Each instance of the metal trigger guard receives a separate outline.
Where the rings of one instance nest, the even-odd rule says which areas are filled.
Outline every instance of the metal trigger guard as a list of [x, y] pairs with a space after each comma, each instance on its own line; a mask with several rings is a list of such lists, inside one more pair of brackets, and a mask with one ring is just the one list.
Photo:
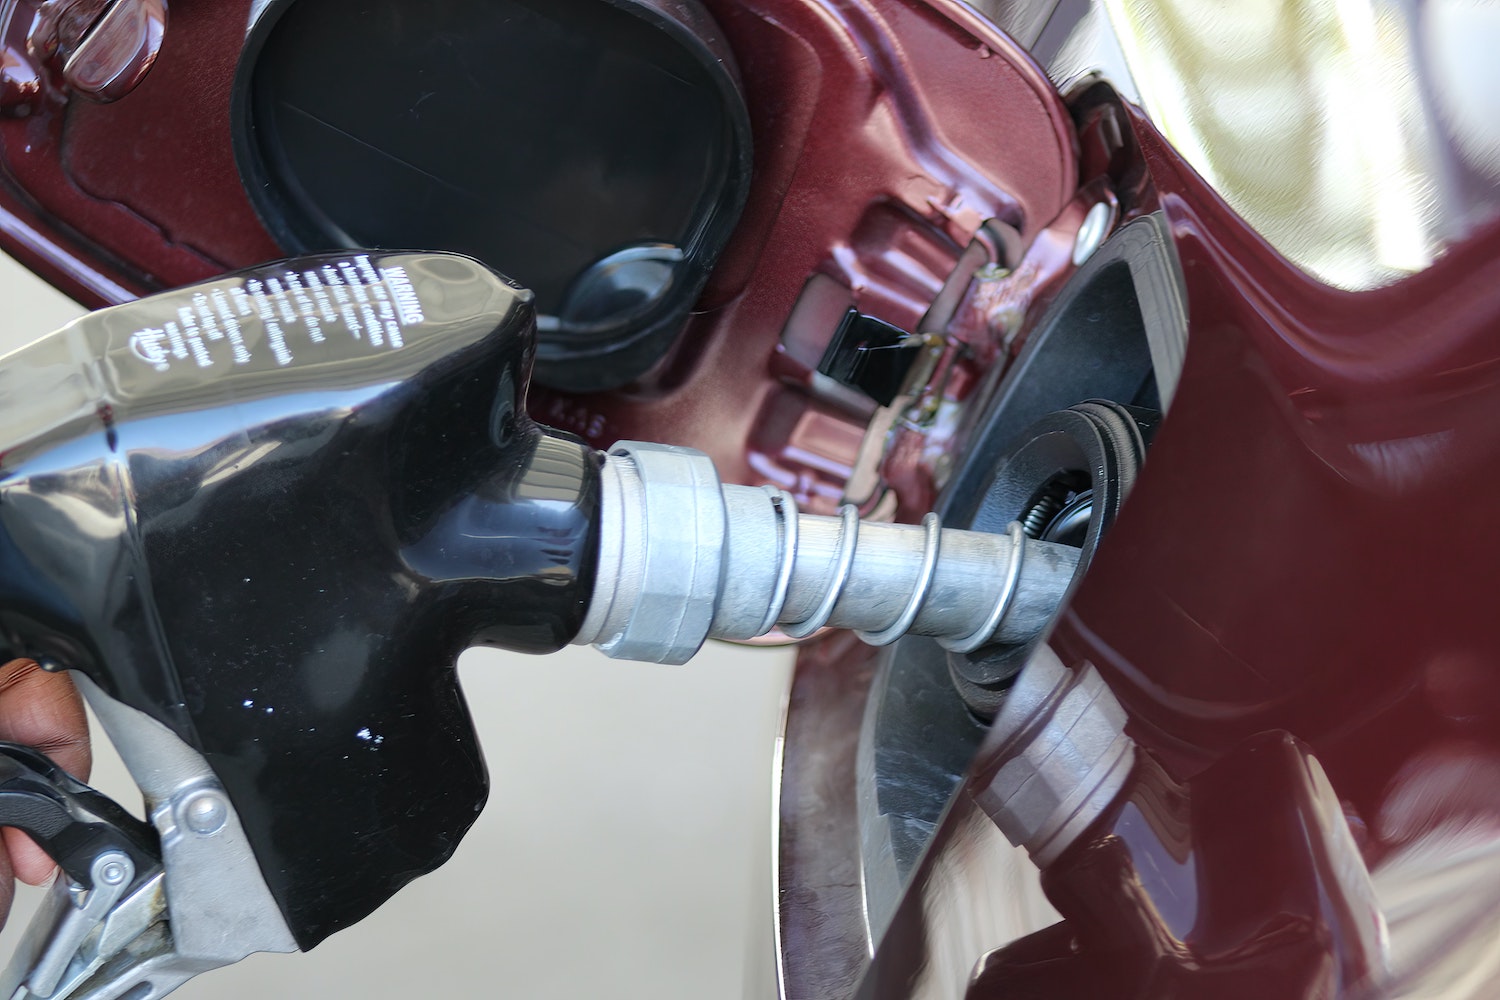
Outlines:
[[[6, 993], [15, 997], [54, 997], [61, 988], [84, 979], [165, 913], [162, 904], [120, 908], [121, 900], [160, 897], [161, 855], [156, 830], [130, 815], [116, 803], [71, 776], [39, 751], [13, 743], [0, 742], [0, 825], [25, 831], [64, 872], [53, 886], [50, 919], [33, 923], [20, 950], [29, 956], [24, 983]], [[129, 934], [122, 933], [123, 922], [117, 912], [149, 912], [150, 919]]]
[[256, 951], [296, 951], [296, 945], [250, 851], [239, 818], [204, 758], [156, 721], [109, 698], [86, 678], [74, 677], [145, 795], [150, 823], [137, 820], [115, 802], [67, 774], [37, 750], [0, 742], [0, 824], [27, 831], [63, 870], [0, 978], [0, 1000], [157, 1000], [200, 973], [236, 962]]

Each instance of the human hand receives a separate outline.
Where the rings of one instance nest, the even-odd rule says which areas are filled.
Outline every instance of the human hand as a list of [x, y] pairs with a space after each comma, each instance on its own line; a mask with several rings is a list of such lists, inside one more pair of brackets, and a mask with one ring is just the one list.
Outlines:
[[[0, 739], [27, 745], [49, 756], [61, 768], [83, 781], [88, 777], [92, 762], [87, 720], [82, 700], [67, 674], [46, 672], [32, 660], [18, 659], [0, 666]], [[57, 867], [54, 862], [27, 835], [16, 829], [5, 827], [0, 855], [0, 926], [4, 925], [14, 894], [14, 877], [33, 885], [45, 884]]]

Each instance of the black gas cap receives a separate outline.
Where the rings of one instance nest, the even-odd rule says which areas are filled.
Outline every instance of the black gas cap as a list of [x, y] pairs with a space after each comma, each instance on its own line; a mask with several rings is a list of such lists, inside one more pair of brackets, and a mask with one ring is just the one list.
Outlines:
[[645, 373], [674, 341], [737, 221], [749, 185], [750, 125], [731, 56], [709, 14], [696, 2], [649, 0], [271, 0], [251, 27], [236, 83], [233, 137], [242, 178], [257, 212], [288, 253], [361, 246], [452, 250], [472, 254], [536, 292], [539, 332], [536, 378], [553, 387], [583, 391], [615, 387]]

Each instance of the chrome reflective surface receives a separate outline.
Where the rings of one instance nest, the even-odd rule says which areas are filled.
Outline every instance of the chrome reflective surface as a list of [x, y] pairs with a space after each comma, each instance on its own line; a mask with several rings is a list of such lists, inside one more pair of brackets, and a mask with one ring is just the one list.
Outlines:
[[1414, 5], [1383, 0], [1270, 0], [1208, 5], [1186, 1], [1104, 0], [1148, 112], [1174, 147], [1277, 250], [1317, 278], [1338, 287], [1361, 289], [1383, 285], [1420, 270], [1500, 208], [1500, 152], [1495, 145], [1500, 96], [1493, 84], [1493, 55], [1476, 50], [1471, 41], [1496, 27], [1495, 6], [1448, 0]]
[[163, 45], [167, 22], [167, 6], [164, 0], [116, 0], [77, 43], [63, 65], [62, 76], [74, 92], [100, 102], [111, 102], [122, 98], [138, 87], [152, 67]]
[[1018, 37], [1063, 90], [1100, 75], [1142, 108], [1182, 156], [1270, 244], [1304, 271], [1329, 285], [1354, 290], [1379, 287], [1426, 268], [1451, 245], [1500, 212], [1500, 70], [1493, 56], [1494, 39], [1500, 35], [1500, 6], [1480, 0], [1239, 0], [1233, 4], [1182, 0], [1097, 0], [1087, 3], [981, 0], [974, 5]]

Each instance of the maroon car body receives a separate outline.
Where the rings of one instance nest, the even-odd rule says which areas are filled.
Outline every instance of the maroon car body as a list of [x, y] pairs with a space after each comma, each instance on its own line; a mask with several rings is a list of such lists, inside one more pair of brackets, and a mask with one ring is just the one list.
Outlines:
[[[947, 318], [930, 404], [958, 417], [894, 429], [877, 470], [901, 519], [916, 519], [941, 495], [985, 400], [1076, 267], [1069, 255], [1089, 205], [1108, 203], [1119, 225], [1150, 215], [1162, 221], [1174, 246], [1189, 337], [1184, 366], [1145, 471], [1051, 639], [1066, 663], [1093, 663], [1130, 714], [1130, 733], [1150, 762], [1082, 850], [1050, 869], [1043, 883], [1064, 921], [1007, 941], [977, 938], [937, 960], [944, 881], [973, 840], [989, 750], [982, 746], [881, 939], [871, 941], [857, 856], [856, 756], [878, 657], [841, 636], [825, 637], [803, 651], [794, 681], [781, 786], [779, 929], [786, 996], [907, 996], [940, 981], [979, 996], [1319, 996], [1422, 992], [1480, 948], [1496, 898], [1474, 874], [1492, 869], [1500, 809], [1500, 634], [1493, 623], [1500, 548], [1490, 496], [1500, 451], [1500, 224], [1482, 225], [1425, 270], [1380, 288], [1346, 292], [1314, 279], [1279, 254], [1192, 169], [1145, 115], [1101, 83], [1074, 89], [1065, 102], [1029, 55], [973, 10], [951, 0], [710, 0], [742, 78], [755, 139], [754, 185], [737, 231], [676, 347], [645, 377], [619, 391], [582, 396], [542, 389], [532, 395], [535, 418], [604, 446], [624, 437], [688, 444], [711, 453], [727, 481], [773, 482], [826, 512], [846, 493], [872, 413], [820, 395], [814, 377], [820, 327], [792, 319], [814, 283], [837, 289], [834, 302], [914, 330], [978, 241]], [[250, 2], [177, 3], [155, 68], [128, 98], [108, 105], [64, 98], [25, 52], [26, 17], [11, 18], [0, 80], [0, 245], [74, 297], [95, 307], [282, 255], [243, 193], [230, 140], [230, 93]], [[969, 277], [986, 262], [1004, 271], [987, 285]]]

